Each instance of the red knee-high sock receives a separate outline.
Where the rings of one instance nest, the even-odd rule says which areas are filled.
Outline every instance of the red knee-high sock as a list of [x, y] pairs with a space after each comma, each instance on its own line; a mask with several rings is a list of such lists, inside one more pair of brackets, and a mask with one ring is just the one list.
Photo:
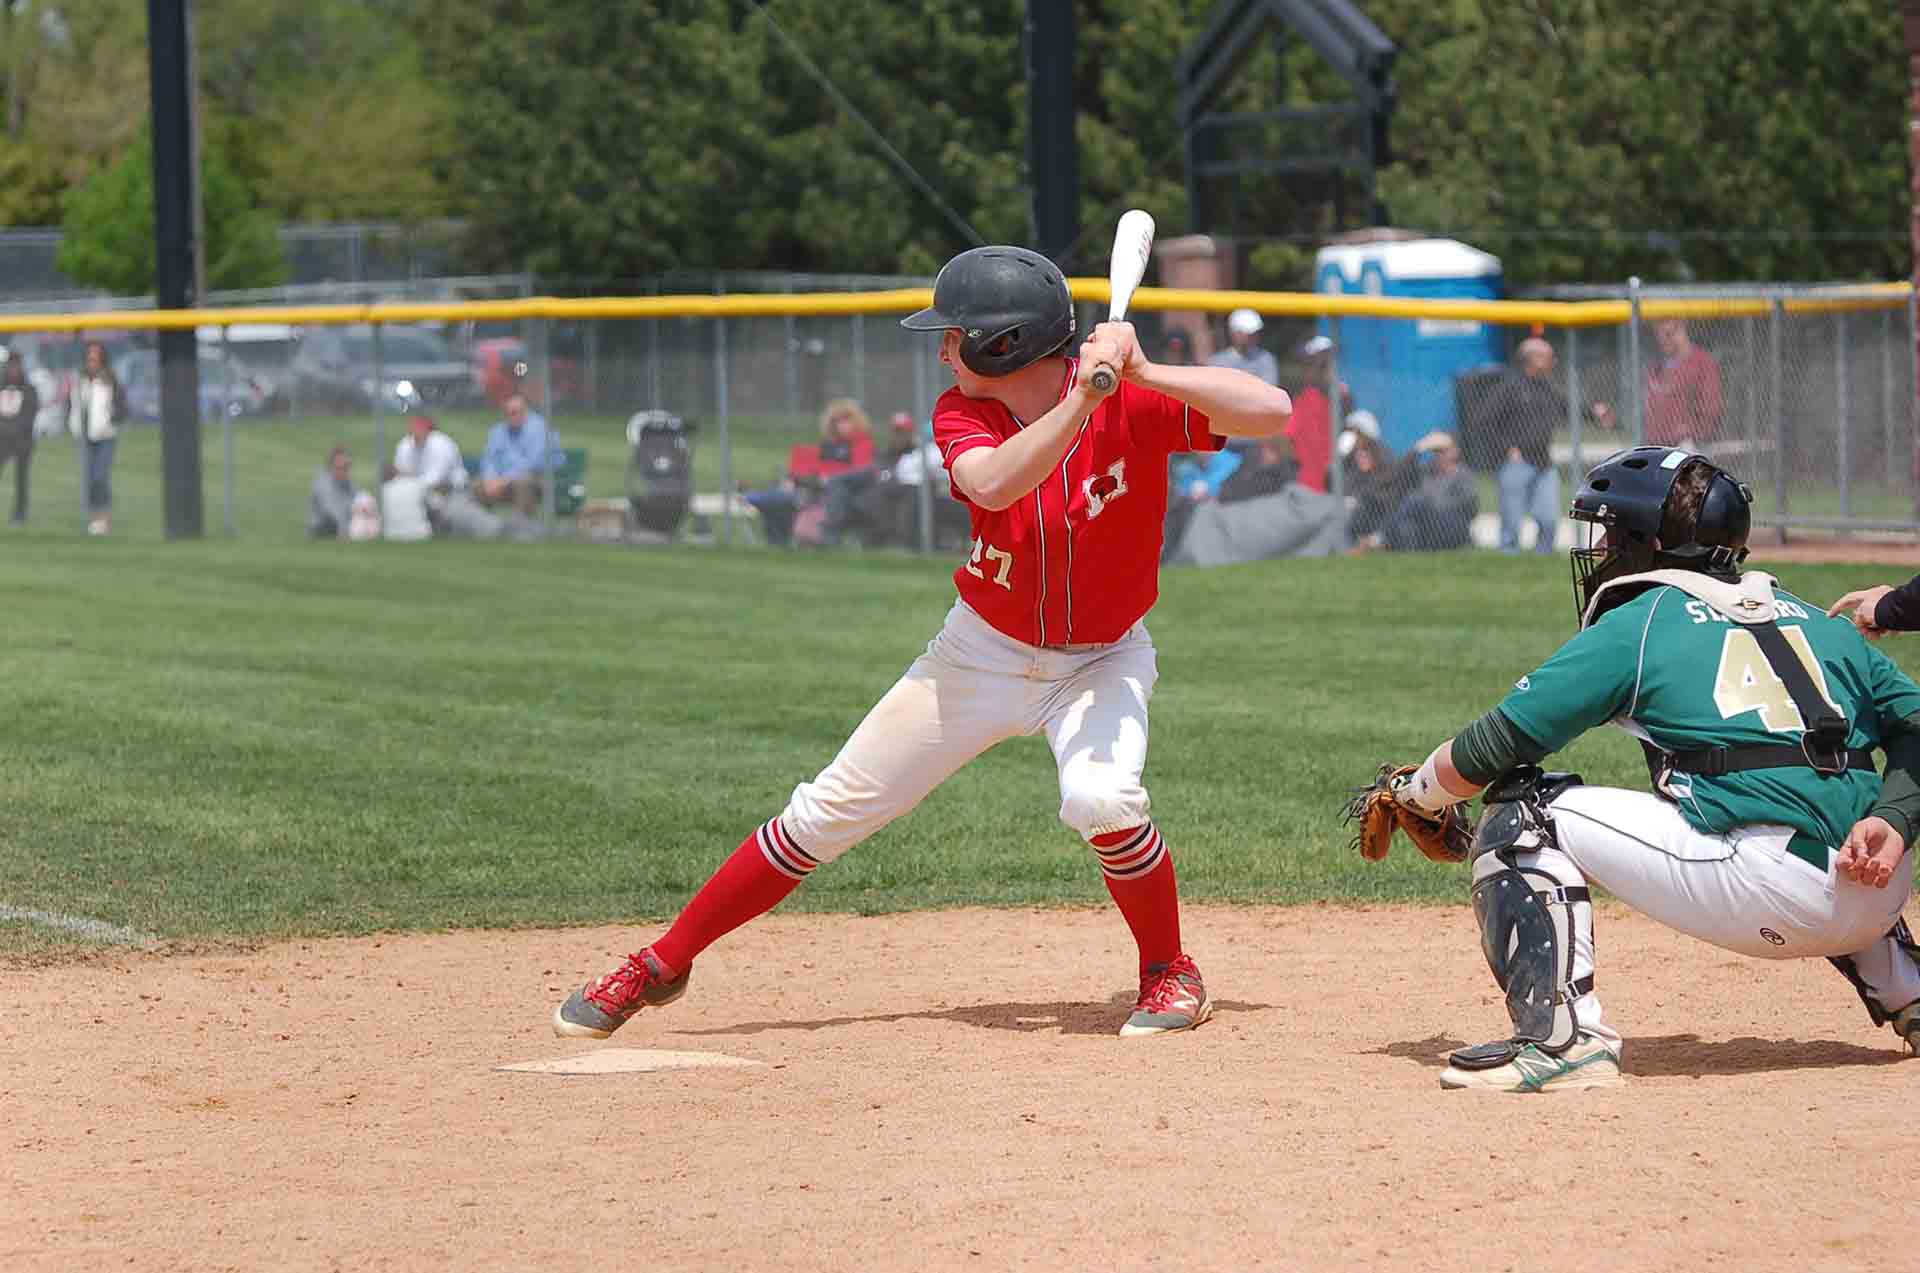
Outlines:
[[1155, 826], [1150, 822], [1129, 830], [1092, 837], [1107, 888], [1124, 917], [1139, 948], [1141, 970], [1169, 963], [1182, 953], [1177, 882], [1171, 858]]
[[651, 945], [653, 953], [675, 976], [686, 972], [695, 958], [719, 938], [771, 909], [793, 891], [818, 863], [795, 843], [776, 817], [756, 830], [733, 853], [686, 906], [665, 935]]

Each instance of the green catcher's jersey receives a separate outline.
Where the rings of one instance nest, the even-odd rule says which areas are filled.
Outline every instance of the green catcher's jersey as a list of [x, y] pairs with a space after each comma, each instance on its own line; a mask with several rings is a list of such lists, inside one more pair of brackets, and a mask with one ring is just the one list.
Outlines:
[[[1663, 583], [1608, 611], [1517, 684], [1498, 710], [1547, 751], [1557, 751], [1591, 727], [1612, 721], [1667, 751], [1798, 743], [1805, 726], [1785, 684], [1774, 674], [1752, 632], [1680, 588]], [[1746, 770], [1719, 776], [1674, 773], [1666, 788], [1692, 827], [1711, 835], [1755, 823], [1786, 824], [1834, 847], [1877, 800], [1882, 778], [1872, 770], [1851, 769], [1829, 778], [1806, 765]], [[1876, 748], [1891, 725], [1920, 710], [1920, 687], [1858, 633], [1851, 623], [1777, 590], [1777, 625], [1820, 689], [1850, 721], [1849, 747]]]

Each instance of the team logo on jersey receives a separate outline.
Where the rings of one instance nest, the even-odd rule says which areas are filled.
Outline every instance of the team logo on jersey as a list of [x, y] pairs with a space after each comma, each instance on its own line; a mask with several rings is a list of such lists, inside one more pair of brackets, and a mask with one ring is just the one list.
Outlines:
[[1514, 685], [1515, 691], [1524, 692], [1530, 689], [1530, 676], [1523, 676]]
[[1108, 503], [1128, 493], [1124, 472], [1125, 462], [1123, 458], [1115, 462], [1102, 473], [1095, 474], [1083, 480], [1082, 489], [1087, 508], [1087, 517], [1089, 521], [1099, 516]]

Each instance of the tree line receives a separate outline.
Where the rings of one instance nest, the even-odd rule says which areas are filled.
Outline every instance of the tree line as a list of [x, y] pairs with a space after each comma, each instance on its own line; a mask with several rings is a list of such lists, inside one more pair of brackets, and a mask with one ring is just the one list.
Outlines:
[[[196, 42], [212, 287], [275, 282], [274, 223], [296, 220], [458, 221], [471, 268], [531, 269], [558, 283], [603, 288], [681, 268], [925, 273], [971, 242], [1030, 238], [1023, 0], [561, 0], [198, 0]], [[1359, 0], [1399, 49], [1391, 157], [1378, 186], [1394, 224], [1459, 235], [1501, 256], [1515, 285], [1589, 279], [1897, 278], [1910, 272], [1906, 70], [1897, 11], [1880, 0], [1697, 0], [1659, 7], [1634, 0]], [[64, 269], [118, 291], [145, 291], [151, 278], [145, 6], [140, 0], [0, 0], [0, 224], [65, 226]], [[1214, 0], [1075, 0], [1080, 27], [1075, 72], [1086, 268], [1097, 269], [1112, 219], [1127, 205], [1152, 210], [1164, 236], [1217, 227], [1191, 225], [1174, 101], [1178, 58], [1214, 8]], [[1254, 285], [1302, 286], [1314, 242], [1340, 227], [1310, 181], [1249, 176], [1232, 197]], [[1300, 40], [1264, 39], [1243, 62], [1219, 109], [1253, 112], [1340, 101], [1343, 84]], [[1287, 144], [1276, 124], [1235, 135], [1248, 154]]]

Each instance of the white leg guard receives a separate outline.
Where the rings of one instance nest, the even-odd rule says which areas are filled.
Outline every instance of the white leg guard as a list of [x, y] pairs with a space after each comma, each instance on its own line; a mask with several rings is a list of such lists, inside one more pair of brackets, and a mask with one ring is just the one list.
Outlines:
[[[1920, 1004], [1920, 946], [1903, 918], [1885, 937], [1866, 949], [1847, 956], [1834, 957], [1829, 960], [1852, 984], [1860, 996], [1876, 1026], [1893, 1021], [1902, 1011]], [[1906, 1039], [1920, 1052], [1920, 1029]]]

